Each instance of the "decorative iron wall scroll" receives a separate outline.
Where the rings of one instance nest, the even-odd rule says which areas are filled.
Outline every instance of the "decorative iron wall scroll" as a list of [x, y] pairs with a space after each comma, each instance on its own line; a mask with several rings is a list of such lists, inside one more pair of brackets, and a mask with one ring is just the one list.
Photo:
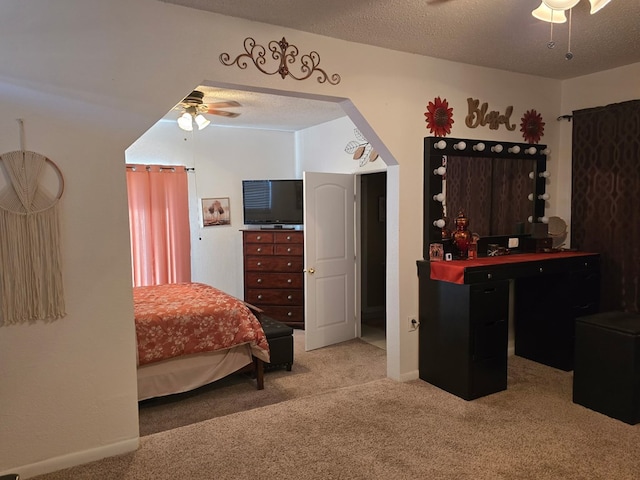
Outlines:
[[247, 37], [244, 41], [244, 47], [245, 53], [240, 54], [233, 61], [228, 53], [222, 53], [219, 58], [222, 63], [227, 66], [237, 65], [241, 69], [247, 69], [249, 59], [262, 73], [269, 75], [279, 74], [283, 80], [288, 76], [298, 80], [304, 80], [318, 72], [317, 79], [319, 83], [327, 82], [333, 85], [337, 85], [341, 79], [340, 75], [334, 73], [330, 76], [322, 69], [318, 67], [320, 60], [319, 54], [313, 51], [300, 57], [299, 74], [293, 74], [288, 67], [294, 65], [299, 55], [299, 49], [294, 45], [290, 45], [284, 37], [279, 41], [269, 41], [268, 50], [276, 64], [269, 68], [266, 47], [257, 44], [253, 38]]

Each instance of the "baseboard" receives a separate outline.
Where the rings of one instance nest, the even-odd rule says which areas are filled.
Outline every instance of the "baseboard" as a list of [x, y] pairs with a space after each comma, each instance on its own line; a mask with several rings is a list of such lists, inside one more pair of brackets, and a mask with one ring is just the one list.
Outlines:
[[9, 473], [16, 473], [20, 475], [20, 479], [26, 479], [37, 476], [96, 461], [101, 459], [131, 452], [137, 450], [139, 446], [139, 437], [126, 440], [117, 443], [52, 458], [39, 462], [14, 468], [6, 472], [0, 472], [0, 474]]
[[401, 382], [405, 382], [415, 380], [419, 378], [419, 370], [416, 369], [416, 370], [408, 372], [405, 373], [400, 376], [400, 380]]

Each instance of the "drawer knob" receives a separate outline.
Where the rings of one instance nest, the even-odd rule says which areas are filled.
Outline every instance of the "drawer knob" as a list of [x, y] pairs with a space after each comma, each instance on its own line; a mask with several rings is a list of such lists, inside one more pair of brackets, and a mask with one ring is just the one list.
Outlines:
[[258, 300], [261, 300], [263, 297], [260, 293], [257, 297]]
[[293, 315], [293, 313], [292, 312], [288, 312], [287, 315], [288, 317], [292, 317]]
[[257, 262], [257, 266], [259, 267], [263, 265], [262, 264], [261, 262]]
[[543, 267], [540, 267], [539, 270], [540, 273], [543, 273]]
[[287, 279], [287, 283], [290, 283], [288, 284], [292, 283], [292, 279]]
[[287, 236], [286, 238], [289, 242], [291, 240], [291, 236]]
[[258, 249], [257, 247], [257, 252], [261, 252], [262, 250], [260, 246]]
[[261, 240], [262, 238], [259, 234], [256, 238], [257, 240]]
[[291, 252], [291, 248], [287, 248], [287, 252], [290, 253]]
[[293, 299], [292, 295], [288, 295], [287, 298], [288, 300], [292, 300]]
[[260, 278], [258, 278], [257, 281], [257, 283], [262, 283], [262, 279]]
[[492, 278], [492, 274], [490, 273], [487, 274], [487, 279], [491, 279]]
[[289, 261], [287, 264], [287, 267], [291, 267], [292, 265], [291, 261], [290, 263]]

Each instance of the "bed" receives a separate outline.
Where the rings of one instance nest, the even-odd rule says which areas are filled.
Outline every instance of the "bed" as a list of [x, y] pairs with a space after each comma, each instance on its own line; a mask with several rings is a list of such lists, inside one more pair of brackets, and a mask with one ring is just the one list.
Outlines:
[[138, 401], [189, 391], [240, 371], [254, 371], [258, 389], [263, 389], [263, 362], [269, 362], [269, 346], [260, 322], [249, 306], [240, 300], [211, 286], [195, 282], [152, 286], [134, 287], [134, 311], [137, 346]]

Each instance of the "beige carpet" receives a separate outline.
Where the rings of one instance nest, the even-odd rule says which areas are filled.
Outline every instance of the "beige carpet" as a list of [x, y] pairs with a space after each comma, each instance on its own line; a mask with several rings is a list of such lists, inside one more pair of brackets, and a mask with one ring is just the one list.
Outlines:
[[247, 375], [235, 375], [191, 392], [142, 402], [139, 409], [140, 435], [144, 436], [213, 418], [330, 390], [346, 386], [359, 384], [386, 377], [386, 352], [358, 339], [324, 348], [306, 352], [304, 346], [304, 330], [294, 330], [294, 364], [290, 373], [283, 368], [265, 372], [265, 389], [260, 391], [256, 390], [256, 382]]
[[154, 479], [393, 479], [532, 479], [599, 479], [640, 479], [640, 425], [632, 426], [571, 403], [572, 373], [553, 369], [518, 357], [510, 357], [508, 390], [469, 402], [462, 400], [420, 380], [402, 383], [384, 378], [335, 389], [220, 417], [142, 438], [139, 451], [37, 478], [41, 480]]

